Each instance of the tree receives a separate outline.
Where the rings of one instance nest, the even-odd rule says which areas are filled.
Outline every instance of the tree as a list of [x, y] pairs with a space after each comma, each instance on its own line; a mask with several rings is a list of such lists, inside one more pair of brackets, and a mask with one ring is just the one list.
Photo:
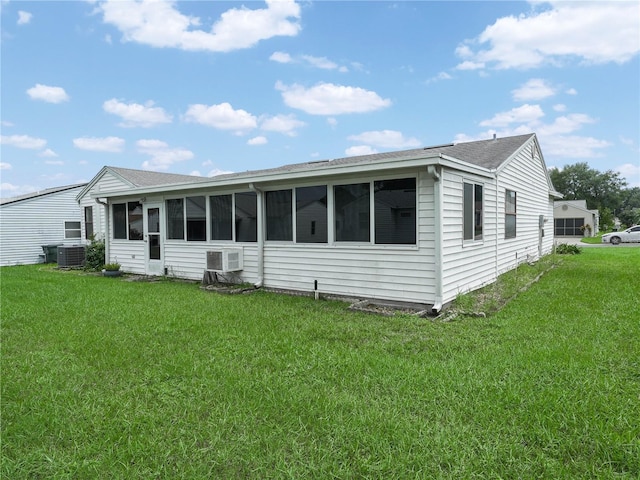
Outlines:
[[621, 195], [622, 199], [620, 209], [617, 215], [623, 225], [629, 226], [639, 224], [640, 224], [640, 187], [634, 187], [634, 188], [623, 190]]
[[590, 168], [586, 162], [581, 162], [566, 166], [561, 170], [555, 169], [550, 170], [550, 176], [556, 190], [563, 194], [565, 200], [586, 200], [588, 209], [602, 209], [606, 208], [614, 212], [620, 211], [623, 197], [622, 191], [627, 184], [620, 174], [611, 170], [602, 173], [597, 170]]

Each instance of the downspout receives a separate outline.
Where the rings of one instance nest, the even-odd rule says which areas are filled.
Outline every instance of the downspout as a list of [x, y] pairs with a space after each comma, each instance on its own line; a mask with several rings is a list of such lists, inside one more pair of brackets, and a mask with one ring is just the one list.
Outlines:
[[104, 206], [105, 218], [105, 230], [104, 234], [105, 250], [105, 263], [110, 263], [110, 255], [109, 232], [109, 206], [108, 202], [104, 202], [97, 198], [94, 200], [100, 205]]
[[435, 296], [434, 303], [430, 312], [435, 315], [439, 314], [443, 306], [442, 295], [443, 289], [442, 282], [443, 278], [442, 267], [442, 207], [443, 201], [442, 197], [443, 193], [441, 185], [441, 177], [437, 167], [434, 165], [427, 166], [427, 172], [434, 181], [434, 233], [435, 237], [434, 254], [435, 288]]
[[257, 197], [257, 255], [258, 253], [257, 268], [258, 279], [254, 284], [254, 288], [262, 288], [264, 281], [264, 213], [264, 195], [262, 190], [257, 187], [254, 183], [250, 183], [249, 186], [250, 190], [256, 193]]
[[[499, 187], [498, 172], [495, 172], [495, 183], [495, 254], [494, 254], [495, 272], [494, 273], [496, 281], [499, 274], [499, 212], [498, 206], [499, 202]], [[505, 230], [506, 228], [506, 222], [505, 224]], [[505, 207], [506, 210], [506, 204]]]

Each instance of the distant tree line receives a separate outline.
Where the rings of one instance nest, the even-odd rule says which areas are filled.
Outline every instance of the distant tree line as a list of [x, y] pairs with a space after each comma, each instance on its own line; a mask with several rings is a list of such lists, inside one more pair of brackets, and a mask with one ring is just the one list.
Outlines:
[[627, 188], [627, 183], [618, 173], [611, 170], [601, 172], [588, 166], [587, 162], [582, 162], [567, 166], [562, 169], [550, 169], [550, 176], [556, 190], [564, 195], [564, 200], [586, 200], [588, 209], [598, 209], [600, 216], [600, 225], [602, 230], [612, 228], [616, 216], [622, 224], [628, 226], [640, 224], [640, 187]]

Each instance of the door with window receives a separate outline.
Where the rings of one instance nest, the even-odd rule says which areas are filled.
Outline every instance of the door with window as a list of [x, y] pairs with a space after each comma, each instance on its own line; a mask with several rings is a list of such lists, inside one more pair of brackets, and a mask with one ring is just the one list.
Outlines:
[[161, 228], [161, 210], [162, 204], [158, 203], [149, 203], [144, 205], [144, 226], [145, 256], [146, 274], [151, 275], [164, 275], [164, 267]]

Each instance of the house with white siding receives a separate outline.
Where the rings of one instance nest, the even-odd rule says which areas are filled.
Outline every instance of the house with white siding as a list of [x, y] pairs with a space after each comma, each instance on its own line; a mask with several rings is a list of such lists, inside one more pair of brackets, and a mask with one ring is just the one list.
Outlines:
[[597, 209], [593, 210], [588, 210], [586, 200], [559, 200], [554, 203], [554, 233], [555, 237], [572, 237], [595, 236], [599, 231], [599, 212]]
[[[108, 261], [121, 263], [123, 271], [140, 274], [172, 276], [200, 280], [208, 269], [225, 279], [253, 283], [258, 287], [425, 304], [435, 313], [456, 296], [495, 281], [501, 273], [551, 252], [553, 244], [553, 200], [561, 197], [551, 183], [536, 135], [532, 134], [517, 136], [283, 166], [278, 168], [223, 175], [210, 178], [194, 177], [162, 185], [118, 186], [113, 180], [114, 168], [106, 167], [77, 198], [81, 206], [101, 206], [101, 226], [107, 246]], [[140, 178], [154, 173], [138, 172]]]
[[82, 190], [85, 184], [77, 184], [53, 188], [11, 198], [0, 199], [0, 266], [41, 263], [45, 260], [44, 245], [75, 245], [81, 243], [81, 216], [79, 206], [75, 199], [76, 195]]

